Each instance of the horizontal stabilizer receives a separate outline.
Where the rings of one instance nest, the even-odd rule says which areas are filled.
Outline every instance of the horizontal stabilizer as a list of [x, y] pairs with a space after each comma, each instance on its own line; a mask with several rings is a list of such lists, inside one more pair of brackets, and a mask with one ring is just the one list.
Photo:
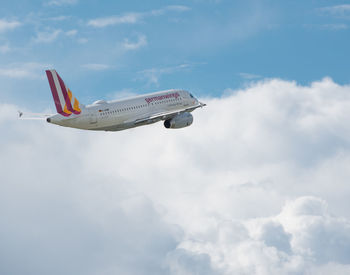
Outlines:
[[18, 111], [18, 114], [20, 119], [37, 120], [47, 120], [45, 119], [53, 114], [34, 113], [24, 113], [20, 111]]

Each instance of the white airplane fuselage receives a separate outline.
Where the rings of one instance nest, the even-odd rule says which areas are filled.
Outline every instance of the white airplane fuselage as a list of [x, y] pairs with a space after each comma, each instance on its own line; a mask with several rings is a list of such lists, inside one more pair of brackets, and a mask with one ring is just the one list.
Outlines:
[[102, 100], [96, 101], [92, 105], [84, 106], [80, 106], [81, 111], [78, 115], [73, 113], [67, 117], [60, 114], [56, 114], [47, 118], [47, 122], [67, 127], [89, 130], [117, 131], [157, 122], [163, 119], [165, 128], [180, 128], [188, 126], [192, 124], [193, 118], [190, 112], [197, 108], [206, 105], [201, 103], [187, 91], [183, 90], [169, 90], [159, 92], [137, 96], [131, 98], [106, 102]]

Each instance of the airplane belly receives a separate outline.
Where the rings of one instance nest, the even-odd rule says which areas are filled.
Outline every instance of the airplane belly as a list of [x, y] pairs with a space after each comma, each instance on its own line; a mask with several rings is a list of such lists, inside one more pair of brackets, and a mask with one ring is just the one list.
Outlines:
[[104, 117], [97, 117], [97, 123], [91, 123], [90, 125], [90, 129], [93, 130], [97, 130], [116, 131], [125, 129], [123, 124], [124, 119], [120, 116], [106, 116]]

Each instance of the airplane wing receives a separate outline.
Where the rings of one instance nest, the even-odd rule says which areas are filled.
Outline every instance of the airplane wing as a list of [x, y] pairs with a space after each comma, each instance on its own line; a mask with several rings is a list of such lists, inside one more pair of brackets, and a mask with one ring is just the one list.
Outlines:
[[44, 120], [48, 117], [52, 115], [52, 114], [33, 113], [24, 113], [20, 111], [18, 111], [19, 119], [37, 120]]
[[174, 111], [168, 112], [162, 112], [139, 118], [132, 120], [126, 121], [123, 123], [133, 123], [134, 125], [145, 124], [161, 120], [165, 120], [170, 119], [181, 113], [186, 112], [191, 112], [197, 108], [206, 106], [206, 104], [199, 102], [197, 105], [189, 107], [190, 108], [185, 108], [181, 110]]

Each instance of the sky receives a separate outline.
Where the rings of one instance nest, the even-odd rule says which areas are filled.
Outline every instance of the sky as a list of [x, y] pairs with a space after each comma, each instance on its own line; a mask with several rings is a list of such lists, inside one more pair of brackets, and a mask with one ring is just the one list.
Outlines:
[[[48, 0], [44, 1], [4, 1], [0, 11], [0, 233], [0, 274], [104, 274], [172, 274], [180, 275], [203, 274], [350, 274], [350, 182], [350, 90], [348, 62], [350, 11], [350, 1], [227, 1], [223, 0], [163, 1], [108, 1]], [[88, 104], [98, 99], [112, 99], [170, 88], [185, 88], [208, 105], [204, 108], [193, 112], [194, 124], [184, 129], [165, 129], [161, 123], [118, 132], [92, 132], [60, 127], [41, 121], [18, 120], [17, 110], [49, 113], [55, 111], [44, 69], [55, 68], [82, 104]]]
[[0, 100], [13, 102], [25, 108], [33, 102], [32, 110], [39, 111], [45, 107], [52, 107], [43, 69], [55, 68], [83, 103], [87, 104], [99, 98], [111, 99], [124, 94], [137, 94], [171, 88], [181, 88], [188, 89], [198, 96], [220, 96], [223, 90], [229, 88], [239, 88], [250, 82], [267, 78], [278, 78], [295, 81], [305, 85], [328, 76], [341, 85], [348, 83], [349, 75], [348, 63], [349, 35], [349, 1], [247, 1], [204, 0], [182, 1], [114, 1], [43, 0], [39, 1], [3, 1], [0, 13], [0, 79], [6, 91], [1, 93]]

